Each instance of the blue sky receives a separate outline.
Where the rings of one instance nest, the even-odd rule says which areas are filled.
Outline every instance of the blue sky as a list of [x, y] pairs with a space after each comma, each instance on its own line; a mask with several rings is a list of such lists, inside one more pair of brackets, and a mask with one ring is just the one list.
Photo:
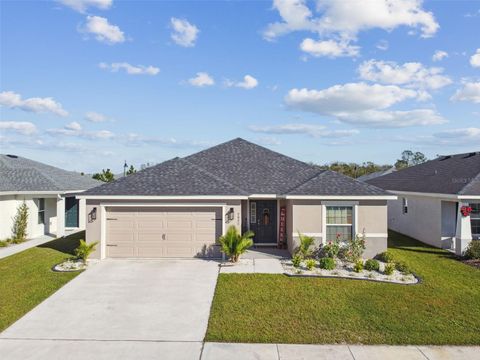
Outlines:
[[13, 153], [71, 170], [92, 172], [106, 167], [120, 172], [124, 161], [137, 167], [142, 163], [156, 163], [177, 156], [183, 156], [236, 137], [242, 137], [298, 159], [320, 163], [342, 161], [393, 163], [404, 149], [420, 150], [430, 157], [440, 154], [480, 150], [480, 2], [371, 0], [359, 3], [354, 1], [206, 1], [189, 2], [90, 0], [63, 0], [54, 2], [1, 1], [0, 96], [0, 143], [2, 153]]

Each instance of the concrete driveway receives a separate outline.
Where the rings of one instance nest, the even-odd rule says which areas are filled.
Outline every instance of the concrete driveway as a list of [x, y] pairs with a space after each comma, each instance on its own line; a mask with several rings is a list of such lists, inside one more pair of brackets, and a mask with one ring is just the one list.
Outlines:
[[[125, 349], [115, 358], [128, 358], [133, 355], [129, 349], [142, 358], [149, 358], [148, 354], [163, 354], [162, 358], [192, 358], [193, 353], [199, 355], [206, 330], [218, 272], [218, 263], [214, 261], [194, 260], [105, 260], [95, 265], [62, 288], [6, 330], [0, 336], [0, 352], [15, 358], [39, 358], [40, 353], [49, 358], [58, 358], [63, 352], [68, 351], [68, 358], [75, 357], [76, 349], [80, 347], [96, 354], [95, 358], [101, 358], [100, 354], [109, 348]], [[83, 350], [81, 358], [89, 357]], [[182, 349], [180, 357], [177, 348]], [[134, 344], [141, 342], [141, 347]]]

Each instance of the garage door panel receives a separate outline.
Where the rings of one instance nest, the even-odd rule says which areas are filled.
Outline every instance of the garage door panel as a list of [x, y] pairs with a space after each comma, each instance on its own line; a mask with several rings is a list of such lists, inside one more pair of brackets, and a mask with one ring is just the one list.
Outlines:
[[132, 207], [130, 208], [118, 208], [107, 209], [107, 218], [116, 217], [116, 221], [107, 221], [107, 244], [115, 244], [117, 247], [108, 247], [107, 256], [112, 257], [140, 257], [144, 258], [173, 257], [218, 256], [217, 246], [212, 246], [220, 235], [222, 227], [221, 220], [221, 208], [196, 208], [192, 207], [184, 208], [152, 208]]

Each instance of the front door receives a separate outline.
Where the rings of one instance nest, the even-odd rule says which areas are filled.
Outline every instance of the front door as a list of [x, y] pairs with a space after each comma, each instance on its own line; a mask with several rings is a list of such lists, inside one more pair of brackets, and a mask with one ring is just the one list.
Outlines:
[[75, 228], [79, 226], [78, 213], [78, 201], [76, 198], [72, 197], [66, 197], [65, 202], [65, 227], [70, 227]]
[[254, 239], [254, 243], [266, 243], [277, 244], [277, 200], [254, 200], [250, 202], [250, 228], [255, 234]]

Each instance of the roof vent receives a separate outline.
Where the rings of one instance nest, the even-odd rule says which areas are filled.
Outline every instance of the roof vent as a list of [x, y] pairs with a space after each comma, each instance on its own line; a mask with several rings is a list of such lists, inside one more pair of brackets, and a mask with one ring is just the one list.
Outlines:
[[6, 156], [13, 159], [17, 159], [19, 157], [17, 155], [7, 154]]
[[469, 158], [474, 156], [478, 153], [474, 152], [472, 152], [468, 154], [463, 158]]
[[443, 161], [448, 159], [452, 157], [449, 155], [445, 155], [447, 156], [442, 156], [439, 160], [439, 161]]

